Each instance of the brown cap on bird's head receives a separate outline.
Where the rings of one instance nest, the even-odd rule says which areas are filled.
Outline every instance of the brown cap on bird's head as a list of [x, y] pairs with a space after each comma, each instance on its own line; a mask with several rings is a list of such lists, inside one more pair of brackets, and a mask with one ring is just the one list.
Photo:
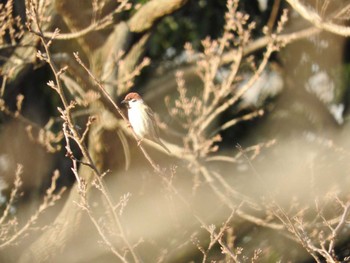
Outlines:
[[132, 92], [127, 94], [122, 102], [123, 103], [125, 103], [134, 99], [137, 100], [142, 100], [141, 96], [137, 93], [136, 92]]
[[126, 104], [126, 105], [129, 110], [129, 102], [135, 100], [139, 100], [143, 101], [142, 100], [141, 96], [138, 93], [134, 92], [130, 92], [132, 93], [128, 93], [125, 97], [123, 101], [121, 101], [122, 104]]

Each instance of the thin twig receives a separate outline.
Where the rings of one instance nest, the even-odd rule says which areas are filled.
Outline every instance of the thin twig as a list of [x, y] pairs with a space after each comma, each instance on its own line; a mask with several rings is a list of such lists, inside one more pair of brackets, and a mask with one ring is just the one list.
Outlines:
[[331, 240], [329, 245], [328, 252], [330, 254], [334, 254], [334, 249], [335, 243], [337, 236], [343, 227], [346, 223], [346, 220], [348, 216], [350, 208], [350, 203], [347, 203], [344, 209], [343, 213], [339, 222], [335, 229], [332, 231]]
[[[113, 208], [114, 206], [110, 196], [106, 187], [103, 182], [101, 173], [98, 169], [94, 163], [90, 154], [77, 129], [74, 123], [71, 111], [74, 108], [75, 104], [74, 102], [68, 103], [66, 96], [65, 96], [63, 88], [61, 84], [60, 75], [64, 73], [64, 71], [57, 68], [52, 60], [52, 56], [48, 46], [52, 42], [53, 38], [47, 42], [46, 41], [38, 21], [39, 21], [37, 11], [33, 3], [31, 9], [33, 16], [33, 20], [38, 28], [39, 36], [44, 47], [46, 55], [41, 57], [49, 64], [54, 75], [56, 84], [49, 82], [50, 87], [51, 87], [57, 92], [60, 97], [63, 104], [64, 110], [60, 110], [61, 116], [67, 125], [71, 133], [69, 137], [73, 139], [77, 143], [82, 154], [88, 165], [92, 170], [96, 180], [97, 180], [102, 190], [101, 191], [107, 202], [113, 214], [116, 223], [120, 232], [121, 237], [128, 248], [133, 257], [135, 262], [140, 262], [140, 260], [136, 254], [133, 247], [129, 242], [124, 231], [118, 215], [114, 212]], [[71, 153], [68, 154], [72, 157], [74, 156]]]

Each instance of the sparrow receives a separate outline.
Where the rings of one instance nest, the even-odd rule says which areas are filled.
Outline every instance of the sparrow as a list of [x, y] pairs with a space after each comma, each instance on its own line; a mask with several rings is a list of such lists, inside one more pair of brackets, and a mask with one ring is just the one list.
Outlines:
[[159, 137], [159, 129], [156, 123], [153, 112], [150, 107], [147, 106], [139, 94], [135, 92], [131, 92], [126, 95], [124, 99], [121, 103], [126, 105], [128, 112], [128, 118], [131, 126], [138, 138], [139, 139], [138, 143], [139, 145], [144, 138], [151, 140], [161, 146], [170, 154], [170, 151], [162, 142]]

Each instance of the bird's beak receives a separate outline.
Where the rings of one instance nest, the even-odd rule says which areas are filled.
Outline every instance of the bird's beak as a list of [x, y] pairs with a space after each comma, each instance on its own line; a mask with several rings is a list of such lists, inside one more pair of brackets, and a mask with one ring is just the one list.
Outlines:
[[121, 100], [121, 104], [125, 104], [127, 109], [131, 108], [129, 106], [129, 104], [127, 100], [123, 100], [122, 102]]

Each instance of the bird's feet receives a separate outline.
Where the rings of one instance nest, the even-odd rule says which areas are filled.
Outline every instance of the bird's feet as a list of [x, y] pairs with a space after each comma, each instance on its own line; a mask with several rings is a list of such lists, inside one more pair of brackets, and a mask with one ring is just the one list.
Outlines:
[[140, 140], [137, 140], [137, 145], [140, 146], [142, 141], [142, 139], [138, 139]]

